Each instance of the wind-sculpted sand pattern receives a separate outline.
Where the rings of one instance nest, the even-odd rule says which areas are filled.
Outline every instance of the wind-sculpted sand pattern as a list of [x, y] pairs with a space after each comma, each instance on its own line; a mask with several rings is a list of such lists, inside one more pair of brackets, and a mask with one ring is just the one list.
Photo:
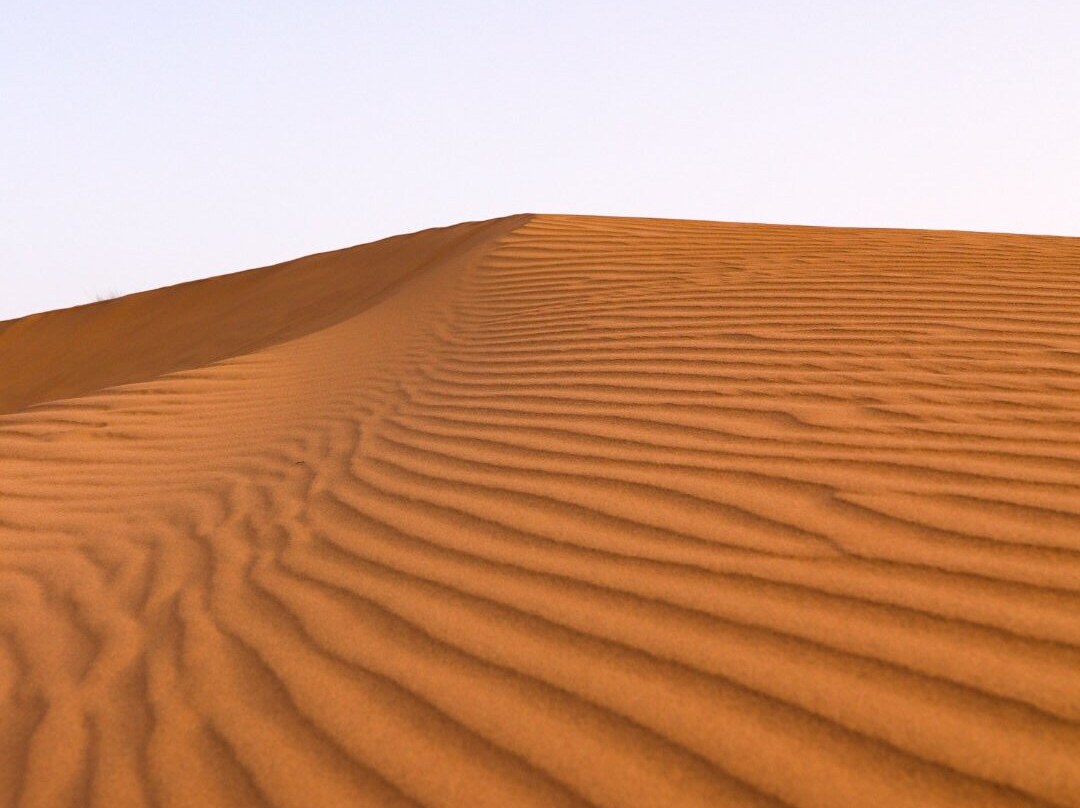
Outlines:
[[[346, 251], [319, 259], [341, 290], [304, 297], [270, 270], [184, 288], [183, 307], [165, 291], [0, 326], [0, 378], [21, 361], [3, 396], [15, 409], [0, 417], [0, 806], [579, 806], [1080, 806], [1080, 240], [945, 232], [827, 229], [537, 215], [403, 237], [378, 254]], [[65, 355], [65, 338], [81, 358], [75, 383], [53, 366], [47, 386], [25, 370], [30, 356]], [[169, 357], [170, 332], [136, 325], [178, 313], [214, 333], [185, 332], [184, 356]], [[280, 306], [288, 325], [257, 320], [249, 306]], [[81, 397], [42, 400], [61, 388]]]

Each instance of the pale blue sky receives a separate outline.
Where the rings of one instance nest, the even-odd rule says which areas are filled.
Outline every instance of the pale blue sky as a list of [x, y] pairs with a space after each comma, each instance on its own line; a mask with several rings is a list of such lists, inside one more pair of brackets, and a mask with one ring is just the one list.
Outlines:
[[124, 293], [274, 262], [423, 228], [526, 211], [587, 213], [812, 224], [972, 229], [1080, 235], [1080, 2], [866, 2], [658, 2], [461, 2], [284, 2], [0, 1], [0, 319], [80, 303], [112, 290]]

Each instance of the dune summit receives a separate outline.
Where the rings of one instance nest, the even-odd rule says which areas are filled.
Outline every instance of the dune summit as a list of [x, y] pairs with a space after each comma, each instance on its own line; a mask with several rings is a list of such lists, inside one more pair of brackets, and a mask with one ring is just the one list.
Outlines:
[[0, 323], [0, 808], [243, 806], [807, 806], [1080, 806], [1080, 239], [946, 232], [815, 228], [568, 216], [520, 216], [412, 234], [279, 265]]

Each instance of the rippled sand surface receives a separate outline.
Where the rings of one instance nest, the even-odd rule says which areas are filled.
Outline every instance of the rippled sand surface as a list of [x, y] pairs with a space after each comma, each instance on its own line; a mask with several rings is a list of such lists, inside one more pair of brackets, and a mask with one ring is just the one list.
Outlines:
[[1080, 239], [969, 233], [811, 228], [569, 216], [520, 216], [415, 234], [279, 265], [0, 324], [0, 808], [248, 806], [657, 806], [1080, 806]]

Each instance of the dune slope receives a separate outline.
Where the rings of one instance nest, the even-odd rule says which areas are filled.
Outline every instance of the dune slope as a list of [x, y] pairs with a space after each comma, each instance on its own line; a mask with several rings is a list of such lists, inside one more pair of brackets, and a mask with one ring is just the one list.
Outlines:
[[522, 216], [434, 231], [0, 325], [0, 808], [156, 806], [1080, 806], [1080, 240], [968, 233], [810, 228], [565, 216]]
[[522, 216], [429, 230], [345, 249], [309, 256], [270, 267], [236, 273], [0, 323], [0, 362], [5, 382], [0, 388], [0, 413], [16, 411], [38, 402], [74, 397], [103, 388], [145, 380], [182, 369], [195, 368], [302, 336], [358, 314], [414, 275], [479, 242], [490, 239], [522, 222]]

